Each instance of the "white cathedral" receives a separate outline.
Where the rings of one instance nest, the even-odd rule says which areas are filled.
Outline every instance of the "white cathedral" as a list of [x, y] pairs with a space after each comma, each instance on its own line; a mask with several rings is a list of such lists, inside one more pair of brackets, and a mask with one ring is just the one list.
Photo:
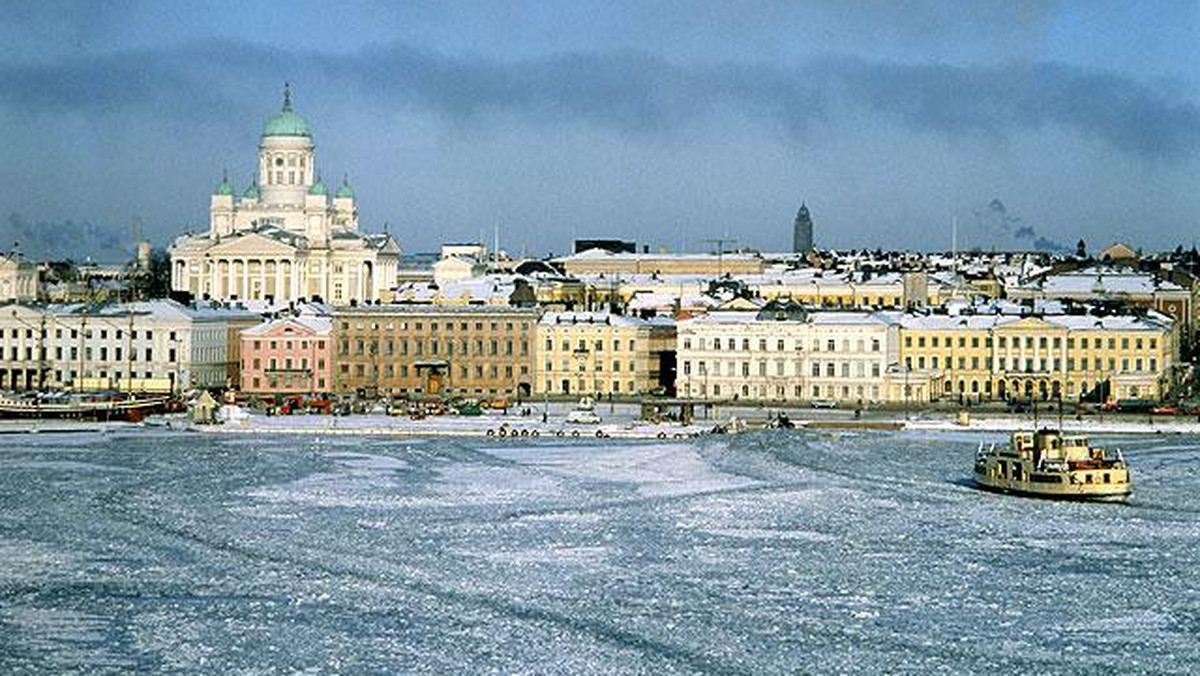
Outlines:
[[197, 235], [186, 234], [177, 238], [171, 246], [172, 290], [189, 292], [198, 298], [282, 301], [319, 298], [335, 305], [382, 300], [395, 283], [400, 249], [398, 242], [388, 234], [360, 234], [354, 193], [346, 178], [332, 196], [316, 169], [313, 139], [305, 119], [292, 109], [290, 88], [285, 87], [282, 110], [268, 118], [261, 135], [257, 176], [240, 196], [225, 175], [211, 196], [209, 232]]

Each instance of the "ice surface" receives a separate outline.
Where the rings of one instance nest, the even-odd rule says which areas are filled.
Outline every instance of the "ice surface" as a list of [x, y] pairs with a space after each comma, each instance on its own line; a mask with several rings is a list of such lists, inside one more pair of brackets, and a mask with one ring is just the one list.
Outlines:
[[1193, 673], [1200, 660], [1200, 442], [1191, 436], [1097, 439], [1123, 448], [1134, 470], [1135, 495], [1127, 505], [1058, 503], [999, 496], [974, 490], [966, 481], [978, 442], [1004, 442], [1004, 435], [958, 432], [769, 432], [681, 441], [648, 442], [329, 439], [211, 437], [166, 431], [9, 437], [0, 451], [0, 673], [465, 674]]

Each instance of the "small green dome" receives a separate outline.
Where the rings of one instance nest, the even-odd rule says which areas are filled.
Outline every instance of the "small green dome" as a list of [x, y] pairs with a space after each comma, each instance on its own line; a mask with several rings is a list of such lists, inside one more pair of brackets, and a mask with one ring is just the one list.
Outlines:
[[243, 193], [243, 199], [254, 199], [256, 200], [260, 198], [260, 191], [256, 180], [252, 179], [250, 184]]
[[213, 194], [223, 196], [231, 196], [235, 195], [235, 189], [233, 185], [229, 180], [227, 174], [224, 174], [220, 183], [215, 188]]
[[335, 196], [338, 198], [349, 198], [353, 199], [355, 197], [355, 193], [348, 183], [348, 177], [344, 177], [342, 184], [337, 191]]
[[264, 126], [262, 136], [290, 136], [311, 137], [307, 122], [304, 118], [293, 111], [291, 100], [290, 87], [285, 85], [284, 101], [281, 112], [271, 115]]
[[308, 195], [313, 195], [328, 196], [328, 190], [322, 179], [318, 175], [314, 183], [310, 187], [308, 191]]

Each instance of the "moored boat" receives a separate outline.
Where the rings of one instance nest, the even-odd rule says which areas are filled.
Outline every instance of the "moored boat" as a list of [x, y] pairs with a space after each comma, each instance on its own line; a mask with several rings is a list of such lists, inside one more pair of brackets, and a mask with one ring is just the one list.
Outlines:
[[91, 400], [81, 399], [69, 401], [49, 401], [38, 398], [26, 400], [0, 400], [0, 419], [27, 419], [72, 420], [106, 422], [111, 421], [140, 422], [147, 416], [165, 412], [168, 408], [171, 398], [164, 396], [114, 400]]
[[1126, 497], [1133, 491], [1129, 469], [1119, 448], [1111, 458], [1106, 449], [1089, 447], [1087, 437], [1080, 435], [1065, 435], [1059, 430], [1045, 428], [1032, 432], [1024, 431], [1013, 433], [1009, 446], [979, 446], [974, 468], [974, 480], [980, 486], [989, 490], [1043, 498], [1085, 500], [1118, 500]]

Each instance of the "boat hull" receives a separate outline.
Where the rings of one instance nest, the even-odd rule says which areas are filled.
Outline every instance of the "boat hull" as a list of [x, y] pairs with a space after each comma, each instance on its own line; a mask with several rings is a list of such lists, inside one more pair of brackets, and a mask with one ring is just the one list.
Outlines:
[[34, 403], [20, 402], [0, 402], [0, 419], [39, 420], [71, 420], [93, 422], [141, 422], [146, 416], [166, 412], [169, 400], [164, 397], [150, 399], [110, 402], [83, 402], [67, 404]]
[[1126, 500], [1132, 493], [1132, 487], [1128, 484], [1121, 485], [1103, 484], [1062, 484], [1050, 486], [1030, 486], [1029, 482], [997, 481], [975, 474], [974, 484], [981, 489], [993, 492], [1020, 496], [1056, 500], [1109, 502]]

